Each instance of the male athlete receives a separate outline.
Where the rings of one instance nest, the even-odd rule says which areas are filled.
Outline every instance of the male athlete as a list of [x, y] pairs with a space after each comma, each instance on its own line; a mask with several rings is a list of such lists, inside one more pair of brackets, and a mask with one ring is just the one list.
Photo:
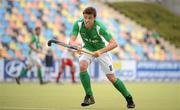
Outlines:
[[[84, 89], [86, 95], [83, 102], [82, 101], [81, 106], [88, 106], [95, 103], [92, 90], [91, 88], [90, 77], [87, 71], [88, 65], [96, 58], [101, 66], [103, 71], [106, 75], [109, 80], [119, 92], [123, 95], [127, 102], [127, 107], [130, 108], [135, 108], [135, 103], [134, 105], [133, 99], [131, 95], [126, 88], [122, 81], [115, 76], [113, 68], [111, 61], [111, 57], [109, 56], [108, 52], [117, 47], [117, 43], [111, 35], [102, 23], [95, 19], [96, 17], [96, 12], [95, 8], [91, 7], [87, 7], [83, 12], [83, 18], [76, 21], [74, 24], [70, 41], [70, 44], [76, 46], [76, 39], [78, 35], [78, 33], [80, 33], [82, 40], [84, 44], [83, 48], [89, 51], [93, 52], [93, 55], [85, 54], [85, 53], [81, 55], [79, 60], [80, 70], [80, 79]], [[105, 45], [105, 41], [107, 41], [107, 45]]]
[[62, 55], [61, 58], [61, 65], [59, 69], [58, 76], [56, 78], [56, 83], [59, 83], [59, 80], [66, 66], [69, 66], [71, 70], [70, 72], [71, 72], [72, 79], [72, 83], [76, 83], [75, 78], [75, 66], [73, 61], [74, 55], [72, 54], [75, 54], [71, 51], [73, 50], [67, 49], [65, 50], [64, 50]]
[[40, 83], [41, 84], [43, 84], [42, 74], [41, 67], [42, 67], [40, 57], [39, 59], [38, 54], [41, 54], [42, 52], [39, 40], [40, 33], [41, 31], [40, 27], [36, 27], [34, 31], [34, 33], [31, 38], [31, 42], [29, 44], [30, 50], [29, 52], [28, 63], [27, 67], [22, 69], [19, 76], [15, 78], [17, 79], [16, 80], [17, 84], [20, 84], [20, 80], [22, 76], [23, 78], [27, 73], [27, 71], [31, 69], [33, 66], [37, 66], [37, 70], [38, 76]]

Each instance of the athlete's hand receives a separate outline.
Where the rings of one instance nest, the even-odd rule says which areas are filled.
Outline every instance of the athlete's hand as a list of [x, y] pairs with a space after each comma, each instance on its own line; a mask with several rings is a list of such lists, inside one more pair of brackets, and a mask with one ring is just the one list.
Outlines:
[[44, 54], [45, 56], [46, 52], [44, 50], [36, 49], [36, 52], [39, 54]]
[[94, 52], [93, 53], [94, 58], [95, 57], [99, 57], [101, 55], [100, 51], [96, 51]]
[[40, 53], [40, 50], [39, 49], [35, 49], [33, 50], [37, 53]]
[[81, 50], [77, 50], [76, 52], [79, 56], [80, 54], [81, 56], [82, 52]]
[[83, 48], [79, 46], [77, 48], [79, 49], [75, 52], [80, 55], [82, 54], [82, 53], [81, 49]]

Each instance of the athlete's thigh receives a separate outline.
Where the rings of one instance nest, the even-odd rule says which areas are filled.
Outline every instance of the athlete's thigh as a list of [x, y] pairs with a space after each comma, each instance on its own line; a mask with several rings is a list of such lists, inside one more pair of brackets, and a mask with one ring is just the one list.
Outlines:
[[79, 62], [84, 61], [86, 61], [89, 65], [92, 61], [92, 60], [96, 59], [92, 56], [88, 54], [84, 53], [80, 56], [79, 61]]
[[105, 53], [103, 54], [99, 57], [96, 59], [98, 60], [102, 70], [105, 74], [109, 74], [112, 73], [110, 74], [114, 73], [112, 62], [112, 58], [111, 57], [108, 53]]
[[32, 64], [33, 65], [39, 65], [40, 66], [41, 65], [41, 61], [37, 54], [34, 52], [33, 51], [30, 55], [30, 61]]

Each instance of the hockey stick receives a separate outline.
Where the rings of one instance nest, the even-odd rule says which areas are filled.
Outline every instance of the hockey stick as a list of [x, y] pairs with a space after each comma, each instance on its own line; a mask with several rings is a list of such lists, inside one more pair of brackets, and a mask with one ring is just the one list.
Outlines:
[[62, 42], [55, 40], [51, 39], [53, 40], [49, 40], [48, 42], [48, 46], [51, 46], [52, 44], [52, 43], [60, 45], [74, 50], [80, 51], [84, 53], [91, 54], [89, 55], [93, 55], [93, 53], [89, 51], [81, 49], [79, 49], [75, 46], [70, 45], [66, 44], [63, 42]]

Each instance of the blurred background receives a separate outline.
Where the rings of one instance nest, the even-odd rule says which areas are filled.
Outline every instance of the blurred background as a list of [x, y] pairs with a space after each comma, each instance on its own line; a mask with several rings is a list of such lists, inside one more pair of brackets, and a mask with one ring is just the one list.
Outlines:
[[[113, 64], [116, 71], [116, 74], [124, 80], [129, 81], [172, 81], [180, 81], [180, 16], [179, 18], [180, 10], [179, 6], [180, 2], [176, 0], [102, 0], [36, 0], [0, 0], [0, 66], [0, 82], [9, 81], [14, 81], [14, 77], [18, 76], [21, 69], [23, 67], [27, 57], [28, 57], [29, 44], [33, 30], [36, 26], [40, 26], [42, 30], [40, 41], [45, 51], [49, 49], [46, 42], [51, 39], [56, 39], [64, 42], [68, 42], [74, 21], [82, 16], [83, 9], [87, 6], [94, 6], [97, 10], [98, 15], [97, 19], [105, 23], [107, 27], [117, 41], [119, 46], [114, 50], [112, 52]], [[54, 63], [51, 76], [53, 81], [58, 71], [59, 63], [64, 48], [54, 44], [50, 49], [53, 51]], [[90, 68], [92, 78], [99, 81], [106, 80], [103, 75], [97, 62], [95, 60]], [[35, 73], [27, 75], [27, 79], [36, 79], [36, 74], [32, 69], [31, 73]], [[64, 75], [64, 79], [70, 79], [69, 70], [68, 67]], [[76, 76], [78, 79], [78, 61], [76, 58]], [[42, 63], [45, 55], [41, 55]]]

